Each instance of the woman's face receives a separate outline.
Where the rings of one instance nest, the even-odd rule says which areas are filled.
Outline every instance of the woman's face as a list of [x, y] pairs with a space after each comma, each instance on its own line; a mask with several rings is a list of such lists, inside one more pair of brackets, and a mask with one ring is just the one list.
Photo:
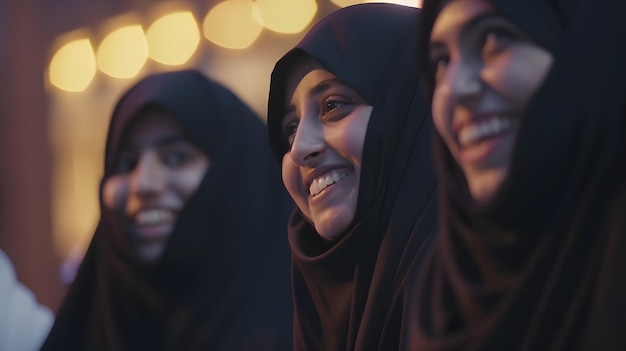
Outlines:
[[362, 156], [366, 131], [372, 110], [372, 106], [368, 105], [357, 92], [321, 66], [317, 61], [307, 58], [298, 62], [292, 67], [288, 78], [286, 94], [285, 115], [282, 121], [283, 133], [291, 146], [289, 151], [283, 156], [282, 171], [285, 186], [301, 211], [314, 225], [318, 233], [323, 237], [330, 240], [338, 239], [354, 219], [357, 204]]
[[154, 262], [162, 255], [167, 241], [173, 230], [179, 215], [200, 184], [209, 166], [208, 156], [189, 141], [184, 132], [171, 115], [159, 109], [150, 109], [138, 116], [130, 126], [123, 143], [114, 174], [105, 181], [103, 193], [103, 199], [105, 207], [121, 215], [125, 229], [139, 258], [146, 262]]
[[521, 118], [529, 101], [544, 79], [552, 63], [552, 54], [534, 43], [510, 21], [497, 13], [493, 6], [486, 0], [452, 0], [443, 8], [434, 24], [430, 39], [429, 57], [435, 74], [435, 85], [432, 108], [435, 127], [465, 175], [472, 197], [479, 203], [489, 200], [506, 176]]

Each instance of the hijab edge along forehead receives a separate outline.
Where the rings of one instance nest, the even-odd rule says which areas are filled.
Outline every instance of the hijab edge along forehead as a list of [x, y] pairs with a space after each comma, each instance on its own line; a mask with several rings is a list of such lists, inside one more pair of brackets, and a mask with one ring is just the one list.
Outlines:
[[[170, 71], [148, 76], [127, 91], [120, 99], [113, 112], [105, 149], [105, 170], [110, 170], [112, 159], [118, 152], [129, 125], [144, 109], [153, 106], [168, 112], [181, 127], [190, 140], [208, 155], [216, 163], [228, 162], [226, 150], [242, 148], [236, 140], [253, 138], [255, 143], [263, 142], [255, 131], [264, 128], [264, 122], [240, 98], [220, 83], [209, 78], [203, 72], [195, 70]], [[207, 115], [207, 118], [196, 118], [197, 115]]]
[[[296, 56], [305, 54], [312, 57], [325, 67], [331, 66], [324, 58], [343, 58], [350, 48], [357, 47], [357, 52], [350, 51], [350, 61], [337, 64], [359, 62], [360, 54], [374, 47], [381, 52], [374, 61], [384, 66], [375, 72], [376, 76], [386, 80], [372, 84], [372, 98], [367, 102], [374, 107], [367, 128], [364, 147], [357, 208], [353, 221], [340, 241], [333, 244], [333, 251], [344, 250], [356, 243], [370, 240], [357, 239], [360, 235], [353, 229], [368, 227], [363, 222], [385, 221], [387, 214], [374, 214], [375, 209], [385, 205], [386, 212], [397, 197], [400, 184], [407, 170], [407, 163], [417, 144], [424, 145], [423, 139], [428, 139], [428, 149], [432, 140], [423, 129], [432, 127], [418, 84], [418, 77], [415, 67], [415, 47], [409, 43], [414, 43], [420, 9], [390, 4], [361, 4], [337, 10], [333, 16], [315, 26], [298, 45], [279, 60], [272, 74], [268, 113], [268, 127], [271, 145], [278, 160], [283, 156], [281, 147], [288, 148], [281, 135], [279, 121], [283, 116], [278, 113], [284, 111], [283, 100], [285, 94], [284, 81], [285, 67], [289, 65]], [[369, 41], [359, 34], [360, 25], [366, 26], [369, 32], [378, 32], [378, 36]], [[308, 250], [308, 254], [323, 259], [321, 252], [331, 253], [327, 243], [318, 245], [318, 253]], [[347, 38], [337, 34], [346, 25], [355, 36]], [[372, 64], [361, 65], [361, 71], [352, 68], [353, 72], [369, 72]], [[337, 76], [353, 88], [355, 80], [347, 81], [343, 73]], [[428, 174], [432, 159], [416, 161], [428, 161], [424, 172]], [[351, 20], [354, 13], [356, 20]]]
[[[563, 32], [567, 7], [562, 4], [551, 1], [535, 0], [529, 0], [525, 1], [529, 6], [520, 6], [514, 1], [484, 0], [492, 5], [497, 12], [512, 22], [534, 41], [538, 45], [554, 54], [557, 49], [557, 43]], [[426, 0], [422, 9], [422, 19], [419, 24], [416, 46], [418, 50], [417, 66], [421, 73], [422, 83], [428, 101], [432, 101], [435, 82], [433, 70], [430, 66], [429, 45], [433, 26], [443, 8], [455, 0]]]
[[[187, 111], [178, 100], [182, 99], [175, 93], [182, 94], [184, 89], [195, 92], [199, 95], [209, 95], [206, 87], [202, 84], [200, 71], [191, 70], [185, 71], [174, 71], [159, 73], [145, 77], [128, 89], [119, 99], [113, 111], [110, 123], [105, 150], [105, 171], [110, 169], [109, 161], [117, 155], [129, 128], [138, 116], [150, 108], [158, 108], [170, 114], [173, 118], [192, 139], [195, 143], [204, 147], [201, 139], [192, 134], [193, 129], [185, 117], [192, 112]], [[190, 101], [194, 100], [201, 101], [201, 96], [184, 96], [182, 100]], [[179, 91], [173, 90], [172, 85], [186, 88]]]
[[[392, 4], [379, 4], [370, 3], [349, 6], [335, 11], [318, 22], [295, 47], [285, 54], [277, 63], [272, 71], [268, 107], [268, 131], [270, 143], [280, 164], [283, 156], [288, 151], [288, 146], [282, 134], [281, 122], [283, 117], [287, 75], [294, 64], [304, 54], [315, 60], [357, 92], [370, 105], [375, 106], [378, 93], [387, 88], [390, 82], [386, 78], [398, 76], [393, 71], [394, 53], [407, 51], [401, 45], [405, 42], [402, 38], [408, 34], [415, 35], [415, 21], [389, 21], [388, 17], [418, 17], [418, 9]], [[385, 32], [378, 32], [378, 28], [385, 28]], [[389, 34], [396, 33], [395, 37]]]

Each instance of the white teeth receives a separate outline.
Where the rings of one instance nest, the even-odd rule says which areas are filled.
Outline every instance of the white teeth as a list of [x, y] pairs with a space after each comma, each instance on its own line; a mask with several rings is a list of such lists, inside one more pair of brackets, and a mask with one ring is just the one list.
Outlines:
[[460, 146], [465, 146], [486, 138], [505, 132], [511, 129], [514, 123], [509, 119], [503, 119], [499, 117], [494, 117], [480, 123], [470, 125], [463, 128], [459, 134], [459, 142]]
[[320, 191], [324, 190], [327, 186], [327, 185], [324, 178], [321, 178], [317, 180], [318, 187], [319, 191]]
[[135, 222], [140, 225], [157, 225], [161, 224], [170, 223], [174, 218], [174, 214], [168, 210], [156, 209], [154, 210], [145, 210], [140, 212], [136, 214], [135, 218]]
[[344, 170], [342, 171], [333, 170], [328, 174], [324, 175], [312, 181], [309, 190], [310, 194], [314, 196], [320, 193], [326, 188], [331, 185], [338, 182], [346, 176], [348, 175], [348, 172]]

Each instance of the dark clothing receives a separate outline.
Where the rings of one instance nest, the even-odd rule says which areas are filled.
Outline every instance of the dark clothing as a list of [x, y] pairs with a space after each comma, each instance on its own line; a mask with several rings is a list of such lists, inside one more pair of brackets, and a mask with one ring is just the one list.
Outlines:
[[[626, 157], [626, 27], [624, 2], [584, 0], [531, 1], [527, 0], [490, 0], [494, 7], [540, 45], [552, 53], [554, 61], [548, 76], [529, 104], [522, 119], [508, 175], [492, 199], [481, 207], [472, 202], [462, 173], [440, 138], [436, 137], [442, 196], [441, 206], [442, 228], [422, 268], [415, 289], [408, 321], [411, 348], [421, 350], [626, 350], [626, 254], [626, 176], [624, 164]], [[428, 39], [442, 1], [426, 1], [418, 48], [423, 77], [432, 98], [433, 74], [427, 66]]]
[[293, 205], [281, 183], [279, 170], [268, 146], [264, 123], [231, 92], [194, 70], [157, 74], [143, 79], [122, 97], [114, 111], [107, 140], [103, 183], [113, 174], [128, 125], [145, 108], [156, 107], [169, 111], [195, 145], [209, 156], [210, 166], [198, 189], [181, 213], [163, 254], [155, 264], [143, 264], [135, 255], [121, 226], [101, 203], [101, 219], [85, 258], [61, 308], [43, 350], [290, 350], [292, 343], [292, 306], [290, 288], [290, 255], [286, 235], [286, 223]]
[[293, 289], [295, 309], [294, 332], [295, 350], [393, 350], [398, 348], [404, 299], [403, 289], [409, 267], [418, 264], [437, 223], [437, 207], [436, 182], [432, 160], [432, 122], [421, 94], [415, 64], [414, 44], [418, 10], [392, 4], [363, 4], [338, 10], [317, 23], [297, 46], [278, 61], [272, 74], [269, 99], [268, 126], [271, 144], [277, 157], [281, 160], [289, 148], [281, 126], [285, 103], [285, 89], [289, 67], [304, 55], [310, 56], [358, 93], [373, 108], [366, 133], [355, 218], [340, 238], [329, 242], [317, 233], [312, 223], [296, 209], [289, 223], [289, 239], [293, 254]]

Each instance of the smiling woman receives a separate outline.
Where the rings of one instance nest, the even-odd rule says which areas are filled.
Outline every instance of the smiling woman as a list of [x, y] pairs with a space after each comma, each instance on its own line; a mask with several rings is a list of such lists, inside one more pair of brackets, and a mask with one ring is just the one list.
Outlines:
[[419, 263], [436, 228], [436, 181], [431, 163], [432, 124], [421, 96], [415, 63], [415, 53], [411, 46], [414, 40], [419, 10], [392, 4], [362, 4], [338, 10], [315, 25], [298, 45], [279, 60], [272, 73], [269, 98], [268, 123], [270, 142], [278, 159], [282, 162], [283, 183], [298, 206], [289, 223], [289, 238], [293, 253], [293, 288], [295, 307], [294, 334], [296, 350], [395, 350], [399, 348], [405, 284], [408, 270]]
[[138, 257], [147, 262], [157, 261], [163, 253], [168, 239], [181, 212], [197, 190], [209, 166], [208, 155], [195, 146], [171, 114], [159, 107], [147, 109], [139, 114], [129, 127], [116, 165], [116, 173], [107, 179], [103, 186], [103, 204], [108, 211], [117, 212]]
[[542, 82], [552, 62], [552, 55], [545, 49], [534, 43], [511, 22], [496, 14], [492, 5], [488, 2], [468, 0], [464, 1], [454, 1], [442, 11], [432, 29], [430, 49], [430, 61], [434, 70], [435, 84], [433, 99], [433, 117], [437, 130], [466, 176], [470, 192], [476, 201], [483, 202], [489, 199], [506, 175], [517, 133], [520, 118], [530, 98]]
[[286, 110], [291, 111], [283, 119], [285, 137], [289, 140], [290, 150], [287, 157], [283, 157], [283, 179], [287, 189], [304, 215], [312, 220], [318, 233], [323, 237], [330, 240], [336, 240], [354, 219], [361, 172], [362, 155], [366, 132], [372, 109], [355, 91], [321, 66], [317, 61], [306, 57], [294, 64], [288, 75], [286, 95], [292, 97]]
[[132, 87], [120, 100], [112, 116], [106, 147], [104, 175], [101, 185], [101, 218], [88, 251], [59, 313], [43, 350], [288, 350], [292, 342], [292, 309], [289, 273], [289, 255], [285, 227], [292, 204], [280, 183], [280, 174], [268, 146], [263, 122], [231, 92], [196, 71], [179, 71], [149, 76]]
[[430, 0], [425, 3], [422, 26], [417, 43], [421, 73], [430, 98], [437, 132], [435, 146], [440, 171], [442, 228], [417, 278], [407, 315], [411, 349], [429, 351], [460, 350], [622, 350], [626, 347], [624, 295], [626, 291], [626, 221], [623, 213], [626, 206], [626, 112], [624, 102], [626, 98], [626, 46], [615, 44], [626, 42], [625, 2], [605, 3], [589, 0], [529, 1], [525, 0]]

